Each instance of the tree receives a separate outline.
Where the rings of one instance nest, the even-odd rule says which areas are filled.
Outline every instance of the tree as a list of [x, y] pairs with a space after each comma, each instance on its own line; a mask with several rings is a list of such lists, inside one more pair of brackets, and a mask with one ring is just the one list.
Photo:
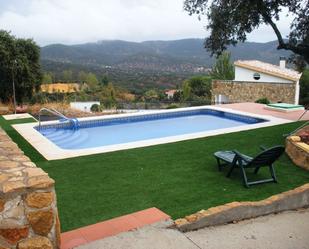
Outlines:
[[300, 104], [307, 105], [309, 105], [309, 69], [305, 69], [303, 72], [302, 76], [300, 80]]
[[157, 91], [153, 89], [146, 91], [144, 95], [146, 100], [154, 100], [158, 99], [159, 96], [158, 95]]
[[95, 90], [98, 86], [99, 82], [95, 74], [91, 73], [88, 73], [85, 82], [86, 80], [86, 82], [91, 90]]
[[0, 94], [0, 99], [3, 103], [11, 100], [13, 96], [13, 88], [12, 83], [14, 78], [16, 97], [17, 103], [21, 103], [26, 100], [30, 100], [35, 92], [39, 90], [42, 78], [41, 70], [39, 61], [40, 55], [40, 49], [32, 39], [20, 39], [13, 36], [7, 31], [0, 30], [0, 85], [1, 89]]
[[226, 52], [223, 52], [217, 59], [213, 68], [212, 67], [211, 75], [213, 79], [228, 80], [233, 80], [235, 76], [234, 75], [234, 66], [230, 59], [230, 53]]
[[174, 93], [173, 97], [173, 101], [178, 102], [180, 102], [183, 97], [182, 91], [178, 90]]
[[108, 77], [105, 75], [103, 75], [100, 80], [101, 85], [106, 86], [108, 85], [109, 81]]
[[116, 105], [117, 104], [116, 97], [116, 92], [114, 87], [112, 83], [108, 83], [108, 85], [104, 87], [103, 88], [101, 92], [101, 101], [103, 104], [105, 108], [110, 108]]
[[182, 96], [184, 101], [190, 100], [191, 98], [191, 89], [189, 81], [188, 80], [184, 82], [182, 89], [182, 94], [183, 92]]
[[87, 79], [87, 73], [83, 71], [80, 71], [78, 74], [78, 81], [81, 83], [85, 83]]
[[43, 74], [42, 83], [45, 84], [51, 84], [53, 81], [53, 77], [51, 73], [45, 73]]
[[[262, 24], [270, 25], [277, 37], [278, 43], [277, 49], [283, 49], [291, 51], [309, 63], [309, 1], [305, 0], [256, 0], [252, 1], [234, 0], [185, 0], [184, 4], [184, 8], [190, 15], [194, 14], [198, 14], [199, 18], [203, 15], [207, 15], [208, 23], [205, 29], [210, 30], [211, 34], [205, 41], [205, 48], [209, 50], [213, 54], [218, 55], [227, 48], [228, 45], [235, 45], [238, 41], [243, 42], [247, 40], [247, 34], [251, 32]], [[285, 40], [275, 22], [279, 20], [279, 15], [283, 8], [287, 8], [289, 12], [294, 18], [290, 25], [290, 32], [287, 39]]]
[[62, 73], [62, 77], [64, 82], [69, 83], [67, 82], [72, 82], [73, 78], [73, 72], [70, 70], [64, 70]]
[[210, 99], [211, 95], [211, 77], [207, 76], [195, 76], [185, 81], [183, 85], [183, 94], [184, 100], [193, 100], [197, 98], [199, 98]]

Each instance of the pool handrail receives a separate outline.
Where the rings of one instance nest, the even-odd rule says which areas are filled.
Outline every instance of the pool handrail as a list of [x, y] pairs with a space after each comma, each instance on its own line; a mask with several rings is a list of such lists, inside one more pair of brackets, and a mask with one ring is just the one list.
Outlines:
[[66, 121], [70, 121], [70, 123], [73, 119], [75, 121], [71, 122], [73, 123], [74, 128], [77, 128], [76, 122], [77, 120], [76, 118], [70, 119], [72, 118], [69, 118], [55, 109], [53, 108], [41, 108], [39, 112], [39, 131], [41, 128], [41, 113], [44, 111], [48, 112], [52, 114], [65, 120]]

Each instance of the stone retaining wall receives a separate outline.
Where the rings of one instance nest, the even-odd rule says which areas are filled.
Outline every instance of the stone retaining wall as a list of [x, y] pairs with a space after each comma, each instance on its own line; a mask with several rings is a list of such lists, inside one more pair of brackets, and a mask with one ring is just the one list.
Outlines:
[[41, 168], [37, 168], [35, 164], [29, 159], [7, 135], [0, 127], [0, 249], [37, 249], [41, 248], [48, 249], [56, 249], [60, 248], [60, 225], [58, 215], [55, 190], [54, 189], [54, 180], [49, 177]]
[[296, 85], [287, 83], [274, 83], [252, 82], [244, 82], [221, 80], [213, 80], [212, 83], [212, 102], [215, 102], [215, 95], [225, 95], [231, 103], [246, 102], [254, 102], [261, 98], [267, 98], [270, 102], [274, 103], [278, 102], [289, 103], [294, 104], [295, 98]]
[[211, 226], [219, 225], [241, 220], [248, 219], [260, 216], [289, 210], [293, 210], [309, 206], [309, 183], [290, 191], [284, 192], [280, 194], [272, 196], [262, 201], [250, 202], [234, 202], [200, 211], [196, 213], [175, 221], [175, 224], [178, 229], [184, 232]]
[[[288, 155], [293, 162], [298, 166], [306, 170], [309, 170], [309, 149], [308, 151], [309, 146], [301, 142], [299, 135], [303, 133], [304, 132], [308, 132], [309, 134], [309, 125], [308, 125], [299, 130], [294, 134], [291, 136], [287, 137], [286, 142], [286, 148], [285, 150]], [[295, 140], [295, 138], [297, 138], [300, 140]]]

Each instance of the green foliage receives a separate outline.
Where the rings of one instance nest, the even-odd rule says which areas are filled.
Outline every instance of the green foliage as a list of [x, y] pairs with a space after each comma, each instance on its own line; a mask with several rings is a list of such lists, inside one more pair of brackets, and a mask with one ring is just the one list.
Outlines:
[[73, 72], [70, 70], [64, 70], [62, 73], [62, 81], [67, 83], [71, 83], [73, 80]]
[[37, 92], [39, 93], [35, 93], [32, 97], [30, 101], [30, 104], [34, 104], [38, 103], [43, 104], [49, 102], [48, 94], [41, 92]]
[[192, 95], [191, 90], [193, 89], [191, 89], [189, 80], [187, 80], [183, 83], [182, 90], [182, 96], [184, 101], [190, 100]]
[[[190, 15], [195, 14], [207, 16], [208, 22], [206, 28], [211, 32], [209, 37], [205, 40], [205, 47], [214, 54], [218, 55], [227, 48], [228, 45], [235, 45], [238, 41], [243, 42], [247, 39], [247, 34], [258, 28], [262, 24], [266, 24], [271, 26], [278, 39], [278, 49], [282, 49], [289, 50], [300, 56], [309, 64], [309, 27], [308, 23], [309, 9], [309, 1], [283, 0], [274, 0], [270, 1], [262, 0], [251, 1], [235, 0], [231, 1], [213, 0], [185, 0], [184, 4], [184, 8]], [[290, 32], [287, 41], [283, 38], [276, 23], [280, 18], [280, 14], [283, 8], [288, 9], [288, 13], [293, 18], [290, 24]]]
[[173, 96], [173, 100], [177, 102], [180, 102], [183, 98], [183, 92], [179, 90], [175, 92]]
[[266, 98], [261, 98], [257, 100], [256, 99], [255, 103], [266, 104], [270, 104], [270, 101]]
[[0, 94], [0, 99], [2, 102], [6, 102], [12, 99], [13, 95], [13, 88], [12, 84], [14, 79], [16, 94], [16, 99], [19, 104], [26, 100], [30, 100], [34, 93], [39, 90], [42, 77], [40, 69], [39, 56], [40, 58], [40, 49], [32, 39], [19, 39], [13, 36], [8, 32], [0, 30], [0, 85], [1, 89]]
[[211, 95], [211, 77], [207, 76], [194, 76], [184, 82], [182, 90], [183, 94], [183, 98], [185, 101], [192, 100], [199, 98], [206, 98], [210, 99]]
[[170, 105], [165, 108], [168, 109], [175, 109], [180, 107], [176, 104], [170, 104]]
[[213, 68], [212, 69], [211, 75], [213, 79], [226, 80], [233, 80], [235, 77], [234, 66], [232, 62], [231, 61], [231, 54], [228, 52], [223, 52], [217, 59]]
[[100, 80], [100, 84], [104, 86], [107, 86], [109, 82], [109, 78], [105, 75], [103, 75]]
[[300, 80], [300, 104], [305, 105], [309, 105], [309, 69], [305, 69], [302, 74], [302, 76]]
[[49, 84], [53, 83], [53, 78], [52, 73], [47, 73], [49, 72], [43, 74], [42, 83], [45, 84]]
[[157, 100], [159, 96], [157, 91], [153, 89], [146, 91], [144, 95], [145, 99], [149, 101], [153, 100]]
[[97, 104], [93, 104], [90, 109], [92, 113], [93, 112], [97, 112], [101, 111], [101, 109], [100, 105]]
[[117, 104], [115, 100], [111, 98], [105, 98], [101, 101], [103, 106], [105, 109], [110, 109], [117, 106]]
[[81, 83], [86, 83], [87, 79], [87, 73], [83, 72], [85, 71], [80, 71], [78, 74], [78, 81]]
[[90, 89], [93, 90], [97, 90], [95, 89], [99, 86], [99, 82], [95, 74], [93, 73], [88, 73], [86, 78], [86, 82]]
[[112, 83], [108, 83], [107, 86], [105, 86], [101, 89], [100, 94], [100, 100], [103, 105], [106, 109], [109, 109], [113, 107], [117, 106], [116, 95], [116, 91]]

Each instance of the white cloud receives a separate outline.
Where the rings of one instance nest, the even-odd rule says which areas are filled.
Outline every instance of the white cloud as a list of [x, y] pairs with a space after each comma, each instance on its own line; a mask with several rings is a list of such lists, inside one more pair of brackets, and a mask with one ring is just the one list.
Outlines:
[[[91, 42], [104, 39], [120, 39], [133, 41], [154, 40], [167, 40], [194, 37], [205, 37], [207, 33], [204, 28], [205, 22], [198, 21], [197, 17], [188, 15], [183, 9], [183, 0], [129, 0], [28, 0], [16, 0], [6, 1], [4, 5], [0, 0], [0, 29], [11, 30], [13, 34], [19, 37], [31, 37], [41, 45], [53, 43], [59, 43], [74, 44], [78, 43]], [[263, 41], [267, 41], [275, 39], [273, 32], [268, 28], [262, 27], [261, 31], [249, 35], [250, 40]], [[288, 22], [286, 19], [279, 26], [288, 32]]]

